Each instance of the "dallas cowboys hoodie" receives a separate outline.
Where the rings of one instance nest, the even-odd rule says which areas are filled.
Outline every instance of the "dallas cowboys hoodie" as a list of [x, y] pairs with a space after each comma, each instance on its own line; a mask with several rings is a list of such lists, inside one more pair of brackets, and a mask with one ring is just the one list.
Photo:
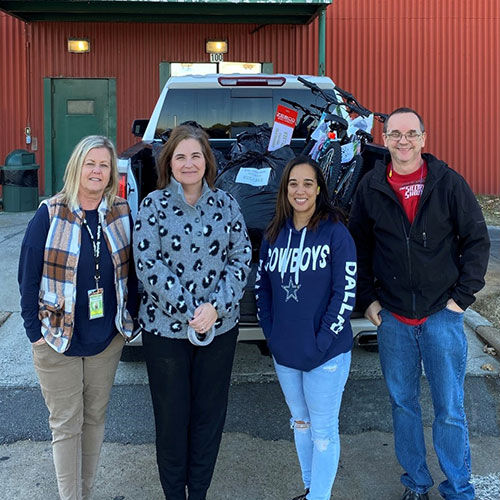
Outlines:
[[356, 256], [354, 243], [348, 231], [342, 223], [329, 220], [322, 220], [315, 231], [296, 230], [290, 218], [273, 244], [264, 238], [260, 252], [259, 270], [256, 283], [257, 304], [259, 320], [270, 349], [274, 357], [279, 364], [304, 371], [308, 371], [319, 366], [340, 353], [348, 352], [352, 347], [352, 330], [350, 324], [350, 315], [354, 307], [356, 282]]

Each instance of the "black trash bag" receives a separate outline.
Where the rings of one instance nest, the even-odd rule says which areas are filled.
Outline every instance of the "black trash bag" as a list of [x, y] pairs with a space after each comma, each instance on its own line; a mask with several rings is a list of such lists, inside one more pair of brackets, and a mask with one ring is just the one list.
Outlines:
[[159, 157], [164, 145], [163, 143], [153, 142], [152, 145], [152, 155], [156, 164], [158, 161]]
[[224, 170], [228, 162], [228, 160], [225, 156], [222, 151], [219, 150], [212, 146], [212, 151], [214, 155], [216, 162], [216, 168], [217, 174], [218, 174]]
[[0, 184], [7, 187], [8, 185], [20, 187], [38, 187], [38, 164], [33, 167], [27, 167], [24, 169], [14, 168], [6, 166], [0, 169]]
[[[181, 126], [186, 125], [191, 127], [200, 129], [206, 131], [199, 123], [193, 120], [189, 120], [181, 123], [178, 125]], [[168, 128], [162, 134], [161, 133], [159, 138], [162, 140], [162, 143], [166, 143], [170, 137], [171, 133], [173, 129], [169, 128]]]
[[267, 151], [269, 144], [272, 130], [267, 123], [253, 127], [246, 131], [239, 133], [236, 137], [236, 141], [232, 147], [230, 153], [230, 158], [232, 160], [250, 151], [264, 153]]
[[[277, 195], [282, 174], [287, 163], [296, 156], [293, 151], [288, 145], [275, 151], [262, 153], [254, 152], [248, 152], [227, 163], [224, 171], [217, 177], [215, 186], [231, 194], [238, 202], [251, 237], [253, 250], [258, 252], [263, 234], [274, 215]], [[254, 169], [261, 171], [262, 178], [254, 184], [261, 184], [267, 180], [265, 185], [253, 185], [249, 183], [250, 174], [246, 177], [244, 169]], [[263, 169], [270, 169], [268, 177]], [[248, 171], [252, 173], [256, 173], [258, 178], [259, 172]]]

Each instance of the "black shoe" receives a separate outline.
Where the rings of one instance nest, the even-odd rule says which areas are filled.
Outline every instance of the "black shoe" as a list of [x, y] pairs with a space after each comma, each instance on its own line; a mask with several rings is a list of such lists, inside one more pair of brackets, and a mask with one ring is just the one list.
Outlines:
[[429, 497], [427, 493], [419, 493], [415, 492], [408, 488], [405, 488], [405, 490], [403, 496], [401, 500], [429, 500]]
[[307, 488], [304, 493], [300, 495], [293, 498], [292, 500], [307, 500], [306, 497], [309, 492], [309, 488]]

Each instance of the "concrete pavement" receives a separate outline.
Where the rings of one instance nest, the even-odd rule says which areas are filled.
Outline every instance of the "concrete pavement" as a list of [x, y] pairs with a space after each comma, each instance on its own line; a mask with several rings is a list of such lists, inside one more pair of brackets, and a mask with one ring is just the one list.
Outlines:
[[[0, 499], [57, 499], [46, 413], [32, 366], [30, 347], [25, 336], [19, 311], [19, 296], [17, 290], [17, 261], [19, 248], [30, 214], [8, 214], [0, 211], [0, 323], [3, 311], [8, 317], [0, 328]], [[270, 359], [261, 355], [254, 344], [238, 344], [227, 423], [209, 499], [260, 500], [290, 499], [301, 490], [300, 475], [288, 425], [288, 414], [278, 387]], [[332, 498], [343, 500], [399, 499], [402, 490], [399, 480], [400, 469], [394, 457], [389, 405], [376, 354], [355, 348], [350, 378], [345, 392], [340, 424], [342, 448], [341, 462]], [[120, 363], [110, 405], [108, 425], [94, 498], [119, 500], [124, 499], [153, 500], [162, 498], [156, 471], [154, 451], [154, 432], [144, 363]], [[470, 424], [473, 471], [479, 500], [500, 499], [500, 364], [497, 359], [483, 352], [483, 345], [473, 331], [486, 321], [472, 312], [467, 312], [469, 350], [466, 387], [466, 406]], [[437, 484], [443, 479], [431, 445], [432, 412], [427, 387], [423, 386], [423, 407], [429, 453], [429, 466]], [[430, 494], [431, 500], [439, 498], [435, 487]]]

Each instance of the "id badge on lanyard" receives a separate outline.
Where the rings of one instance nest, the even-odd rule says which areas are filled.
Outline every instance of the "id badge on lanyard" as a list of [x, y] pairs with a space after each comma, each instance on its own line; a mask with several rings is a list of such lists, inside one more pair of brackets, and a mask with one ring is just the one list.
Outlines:
[[98, 221], [97, 230], [97, 234], [95, 239], [85, 218], [83, 220], [83, 224], [86, 228], [91, 238], [94, 255], [95, 267], [95, 274], [94, 276], [96, 285], [95, 289], [88, 290], [88, 301], [89, 319], [91, 320], [104, 317], [104, 289], [99, 287], [100, 271], [100, 255], [101, 233], [101, 225]]
[[103, 300], [104, 290], [101, 288], [96, 288], [98, 289], [90, 290], [88, 292], [89, 318], [90, 320], [104, 317], [104, 304]]

